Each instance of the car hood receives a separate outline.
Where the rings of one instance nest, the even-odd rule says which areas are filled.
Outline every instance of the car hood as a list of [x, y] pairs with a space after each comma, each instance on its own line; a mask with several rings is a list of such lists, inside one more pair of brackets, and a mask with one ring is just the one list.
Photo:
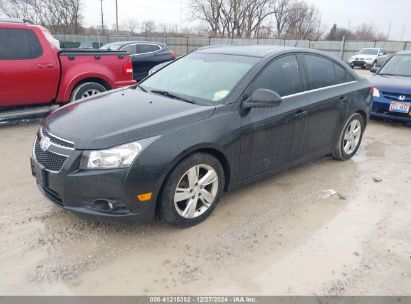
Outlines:
[[398, 76], [380, 75], [376, 74], [371, 80], [371, 84], [379, 90], [385, 91], [386, 92], [390, 92], [404, 94], [410, 94], [411, 92], [411, 77]]
[[211, 117], [215, 110], [215, 106], [202, 106], [189, 103], [176, 99], [168, 98], [160, 95], [144, 92], [137, 88], [120, 90], [69, 104], [57, 110], [48, 116], [43, 125], [45, 129], [54, 135], [73, 142], [76, 149], [103, 149], [142, 139], [164, 134], [173, 130]]

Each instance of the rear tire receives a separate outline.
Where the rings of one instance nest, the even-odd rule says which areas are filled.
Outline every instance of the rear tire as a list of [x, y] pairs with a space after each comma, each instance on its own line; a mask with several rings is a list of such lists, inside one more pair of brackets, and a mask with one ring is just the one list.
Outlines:
[[364, 119], [362, 115], [358, 113], [354, 113], [347, 121], [344, 126], [339, 136], [338, 142], [335, 148], [333, 153], [333, 157], [338, 160], [343, 160], [343, 161], [351, 159], [355, 155], [359, 148], [361, 143], [365, 128], [365, 123]]
[[72, 93], [70, 101], [74, 101], [93, 96], [103, 92], [107, 91], [106, 87], [98, 83], [94, 82], [85, 82], [87, 83], [83, 83], [76, 86]]
[[194, 226], [207, 218], [215, 208], [219, 201], [223, 192], [225, 181], [224, 171], [222, 165], [214, 156], [204, 153], [196, 153], [181, 161], [174, 169], [164, 182], [161, 193], [159, 197], [159, 214], [162, 219], [169, 223], [177, 226], [186, 227]]

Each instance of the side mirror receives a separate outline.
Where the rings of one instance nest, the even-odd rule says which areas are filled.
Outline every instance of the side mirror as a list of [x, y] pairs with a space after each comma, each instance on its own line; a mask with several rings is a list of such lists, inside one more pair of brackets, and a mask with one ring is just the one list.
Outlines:
[[282, 97], [277, 93], [271, 90], [267, 89], [258, 89], [253, 92], [252, 96], [243, 103], [243, 107], [246, 108], [269, 108], [274, 107], [278, 105], [282, 102]]
[[375, 74], [376, 73], [378, 72], [379, 68], [375, 67], [372, 67], [370, 70], [370, 72]]

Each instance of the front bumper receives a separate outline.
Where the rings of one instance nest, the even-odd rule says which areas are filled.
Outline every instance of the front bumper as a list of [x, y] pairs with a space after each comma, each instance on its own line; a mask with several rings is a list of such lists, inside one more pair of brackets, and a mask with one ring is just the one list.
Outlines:
[[371, 108], [370, 116], [376, 118], [388, 119], [403, 122], [411, 122], [411, 112], [409, 113], [401, 113], [393, 112], [389, 111], [389, 109], [391, 101], [387, 99], [384, 97], [373, 97], [372, 110]]
[[354, 61], [350, 61], [349, 64], [352, 67], [357, 67], [357, 66], [366, 68], [370, 68], [372, 65], [373, 61], [361, 60], [352, 60]]
[[[82, 152], [77, 150], [73, 150], [65, 154], [70, 154], [60, 171], [52, 171], [45, 168], [35, 157], [36, 151], [31, 159], [32, 174], [36, 179], [37, 184], [42, 194], [44, 195], [56, 205], [90, 220], [105, 222], [147, 223], [154, 219], [157, 193], [157, 191], [154, 191], [155, 185], [148, 178], [139, 180], [138, 176], [140, 176], [134, 167], [129, 168], [106, 170], [83, 170], [79, 169], [80, 160], [82, 156]], [[151, 200], [143, 202], [138, 201], [137, 194], [152, 192], [153, 194]], [[61, 149], [63, 148], [51, 145], [48, 151], [52, 153], [58, 153], [62, 154]]]

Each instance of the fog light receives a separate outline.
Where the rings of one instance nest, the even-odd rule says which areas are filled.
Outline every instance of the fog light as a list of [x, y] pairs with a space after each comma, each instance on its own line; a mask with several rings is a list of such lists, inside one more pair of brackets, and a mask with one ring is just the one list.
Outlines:
[[152, 197], [152, 193], [143, 193], [145, 194], [141, 194], [137, 196], [138, 200], [141, 202], [147, 201], [151, 199]]

